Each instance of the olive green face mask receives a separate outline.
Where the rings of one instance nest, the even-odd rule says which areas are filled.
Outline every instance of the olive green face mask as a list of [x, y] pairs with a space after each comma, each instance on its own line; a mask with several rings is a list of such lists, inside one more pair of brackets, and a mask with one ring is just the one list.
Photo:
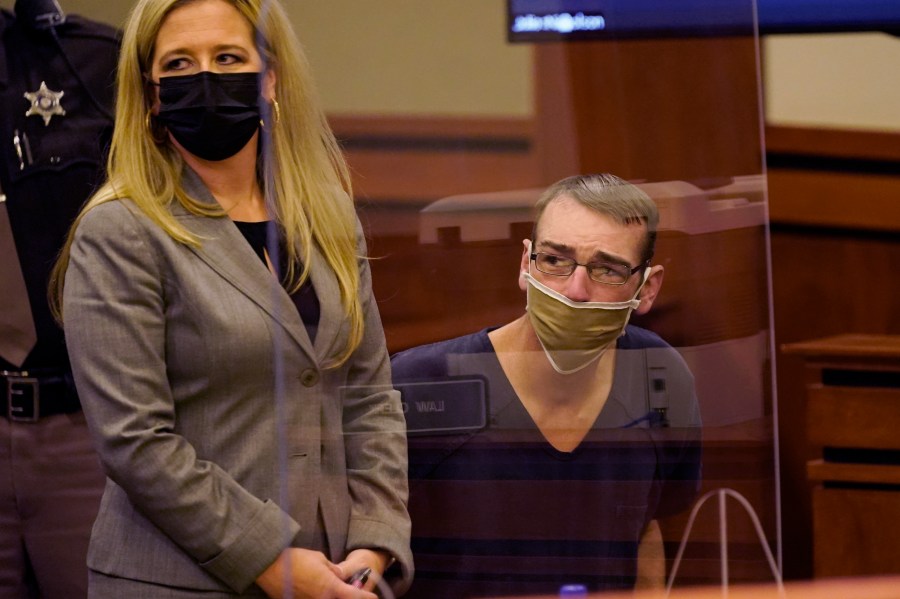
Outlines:
[[641, 304], [638, 295], [649, 274], [649, 269], [645, 269], [643, 281], [631, 300], [620, 302], [575, 302], [539, 282], [527, 272], [521, 273], [528, 283], [527, 294], [527, 309], [530, 321], [552, 367], [561, 374], [571, 374], [581, 370], [597, 360], [616, 340], [623, 332], [633, 310]]

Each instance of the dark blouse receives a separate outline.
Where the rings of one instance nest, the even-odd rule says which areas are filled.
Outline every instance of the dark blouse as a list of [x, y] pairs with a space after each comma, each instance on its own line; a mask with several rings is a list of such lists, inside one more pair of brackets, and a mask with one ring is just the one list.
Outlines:
[[[320, 304], [311, 281], [308, 277], [299, 290], [290, 295], [306, 328], [311, 341], [314, 341], [317, 327], [320, 316]], [[254, 251], [268, 268], [266, 260], [266, 253], [269, 225], [271, 221], [252, 222], [234, 221], [236, 225]], [[281, 275], [285, 270], [285, 263], [286, 253], [284, 249], [284, 241], [279, 234], [279, 263], [276, 267], [276, 273], [281, 280]]]

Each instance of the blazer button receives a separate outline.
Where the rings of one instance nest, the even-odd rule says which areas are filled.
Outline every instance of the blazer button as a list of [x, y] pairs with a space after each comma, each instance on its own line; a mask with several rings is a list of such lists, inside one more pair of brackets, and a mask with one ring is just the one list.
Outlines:
[[319, 378], [319, 374], [317, 370], [313, 369], [307, 369], [302, 372], [300, 379], [301, 383], [306, 387], [312, 387], [318, 382]]

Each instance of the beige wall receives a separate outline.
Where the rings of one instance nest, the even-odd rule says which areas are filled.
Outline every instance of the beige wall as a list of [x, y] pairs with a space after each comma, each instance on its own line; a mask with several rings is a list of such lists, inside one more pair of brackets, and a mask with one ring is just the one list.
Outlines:
[[900, 131], [900, 38], [878, 33], [858, 34], [770, 36], [764, 44], [767, 121], [775, 124]]
[[415, 114], [528, 116], [532, 111], [531, 60], [529, 46], [508, 44], [505, 40], [505, 0], [330, 0], [288, 2], [299, 35], [306, 45], [326, 105], [332, 113], [410, 113]]
[[[283, 0], [312, 63], [326, 109], [332, 113], [367, 113], [445, 115], [528, 116], [533, 109], [529, 46], [507, 44], [505, 40], [505, 0]], [[59, 0], [65, 12], [82, 14], [115, 25], [122, 25], [131, 4], [124, 0]], [[12, 7], [14, 0], [0, 0], [1, 6]]]
[[[531, 115], [533, 102], [529, 46], [506, 44], [504, 34], [504, 0], [284, 0], [313, 64], [326, 107], [331, 113], [359, 113], [522, 116]], [[876, 34], [773, 36], [763, 41], [766, 120], [776, 124], [900, 131], [900, 77], [896, 76], [900, 57], [900, 39]], [[126, 0], [59, 0], [67, 12], [84, 14], [117, 25], [125, 18], [130, 5]], [[0, 6], [11, 7], [14, 0], [0, 0]]]

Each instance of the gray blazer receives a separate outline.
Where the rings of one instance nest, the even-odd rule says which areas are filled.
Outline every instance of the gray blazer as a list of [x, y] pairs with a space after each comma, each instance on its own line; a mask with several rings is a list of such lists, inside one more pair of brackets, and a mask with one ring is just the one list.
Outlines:
[[[366, 334], [350, 361], [335, 370], [323, 367], [330, 350], [344, 345], [347, 333], [336, 279], [319, 252], [310, 256], [311, 279], [322, 307], [318, 331], [312, 344], [293, 303], [229, 219], [195, 216], [173, 201], [174, 216], [204, 241], [198, 249], [175, 242], [127, 199], [99, 205], [85, 215], [75, 234], [64, 292], [65, 333], [80, 396], [108, 481], [90, 543], [88, 567], [109, 575], [194, 589], [244, 592], [286, 546], [311, 546], [319, 508], [334, 562], [351, 550], [364, 547], [385, 549], [399, 560], [404, 575], [398, 590], [406, 588], [412, 575], [404, 421], [397, 392], [391, 389], [389, 361], [366, 260], [359, 261]], [[186, 167], [184, 186], [194, 198], [215, 202], [198, 177]], [[359, 232], [359, 255], [365, 256], [365, 243]]]

